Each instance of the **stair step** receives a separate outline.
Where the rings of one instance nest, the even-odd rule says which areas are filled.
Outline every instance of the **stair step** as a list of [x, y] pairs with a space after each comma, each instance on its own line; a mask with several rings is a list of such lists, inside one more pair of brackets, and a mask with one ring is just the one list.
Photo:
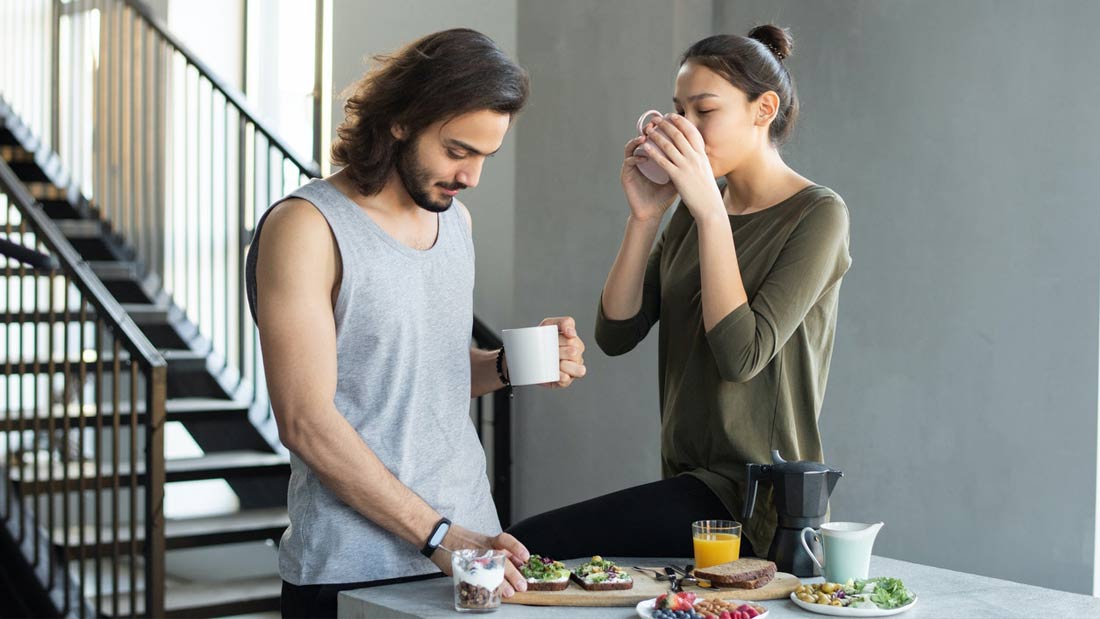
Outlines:
[[[274, 539], [278, 539], [290, 523], [286, 508], [278, 507], [252, 510], [208, 517], [166, 520], [165, 527], [166, 550], [170, 550]], [[91, 551], [98, 548], [103, 554], [111, 552], [113, 545], [111, 541], [113, 532], [110, 527], [102, 527], [98, 546], [95, 537], [95, 527], [87, 524], [84, 528], [84, 549]], [[80, 548], [80, 526], [69, 527], [68, 545], [64, 537], [64, 529], [60, 527], [54, 530], [53, 541], [58, 548], [68, 548], [71, 553]], [[121, 525], [118, 540], [121, 545], [128, 545], [130, 541], [130, 530], [128, 525]], [[145, 533], [144, 527], [137, 528], [138, 553], [142, 551]]]
[[171, 349], [160, 351], [168, 365], [169, 371], [190, 372], [200, 372], [206, 370], [207, 357], [206, 354], [190, 350], [176, 350]]
[[[251, 451], [234, 451], [209, 453], [196, 458], [166, 460], [165, 479], [169, 482], [290, 475], [289, 461], [283, 455]], [[35, 473], [34, 465], [25, 465], [22, 470], [22, 481], [10, 473], [11, 481], [22, 493], [31, 494], [42, 492], [48, 488], [53, 492], [68, 490], [73, 491], [80, 489], [79, 480], [83, 472], [84, 489], [93, 488], [96, 481], [95, 462], [87, 461], [82, 463], [72, 462], [66, 467], [56, 462], [54, 466], [40, 465], [37, 472], [37, 480], [32, 479]], [[129, 486], [131, 470], [128, 463], [123, 463], [119, 469], [120, 485]], [[109, 464], [104, 463], [101, 467], [101, 482], [104, 487], [111, 487], [112, 477]], [[143, 461], [137, 468], [138, 485], [143, 485], [146, 479]], [[62, 473], [67, 473], [67, 478], [62, 480]], [[52, 470], [53, 480], [47, 479]]]
[[[206, 353], [181, 349], [165, 349], [159, 351], [167, 363], [169, 373], [183, 373], [200, 372], [206, 369]], [[31, 374], [35, 363], [38, 363], [38, 373], [47, 373], [48, 363], [53, 360], [55, 372], [63, 372], [66, 359], [58, 354], [53, 356], [25, 357], [3, 361], [5, 366], [9, 363], [13, 366], [11, 373]], [[113, 371], [114, 356], [113, 352], [106, 352], [98, 358], [102, 361], [105, 375]], [[79, 373], [81, 357], [69, 357], [70, 372]], [[85, 363], [85, 372], [93, 376], [96, 371], [96, 359], [91, 357]], [[131, 355], [126, 349], [122, 349], [119, 360], [127, 371]], [[24, 367], [21, 373], [17, 368], [20, 364]], [[40, 342], [46, 339], [40, 337]]]
[[122, 303], [121, 307], [131, 318], [137, 325], [146, 324], [158, 324], [167, 322], [169, 310], [167, 306], [158, 304], [142, 303]]
[[22, 146], [12, 145], [2, 145], [0, 148], [0, 157], [9, 163], [16, 162], [34, 162], [34, 154], [26, 150]]
[[87, 264], [100, 279], [105, 281], [114, 280], [136, 280], [140, 278], [140, 272], [137, 264], [130, 261], [88, 261]]
[[24, 182], [29, 192], [35, 200], [68, 200], [68, 192], [49, 182]]
[[82, 219], [68, 219], [54, 222], [64, 236], [70, 239], [89, 239], [100, 238], [106, 235], [107, 229], [105, 225], [100, 220]]
[[[259, 613], [279, 610], [282, 582], [276, 575], [217, 582], [190, 582], [186, 584], [169, 584], [165, 590], [166, 619], [187, 618], [203, 619], [250, 613]], [[125, 594], [120, 601], [119, 616], [131, 616], [129, 596]], [[144, 615], [144, 597], [138, 594], [136, 616]], [[104, 608], [106, 614], [111, 608]]]
[[[225, 399], [211, 398], [175, 398], [166, 401], [166, 413], [167, 421], [191, 422], [247, 416], [250, 407], [249, 403]], [[30, 410], [17, 411], [9, 417], [7, 411], [0, 411], [0, 432], [12, 431], [33, 428], [35, 410]], [[71, 424], [75, 426], [81, 415], [77, 403], [64, 408], [59, 404], [55, 404], [51, 415], [59, 427], [61, 421], [67, 414]], [[84, 403], [83, 412], [87, 424], [93, 424], [96, 416], [94, 403]], [[129, 425], [130, 417], [129, 401], [122, 401], [119, 408], [122, 425]], [[111, 402], [103, 402], [102, 413], [107, 420], [115, 413]], [[138, 424], [145, 424], [145, 401], [140, 401], [138, 408]], [[41, 411], [38, 418], [40, 426], [44, 426], [47, 418]]]
[[[140, 326], [168, 326], [170, 310], [164, 305], [149, 303], [123, 303], [119, 305], [130, 315], [134, 323]], [[50, 321], [50, 316], [44, 308], [36, 315], [28, 311], [0, 313], [0, 323], [7, 324], [20, 324], [35, 323], [44, 324]], [[78, 322], [82, 319], [78, 310], [71, 310], [67, 312], [54, 311], [52, 318], [54, 322]], [[92, 322], [96, 321], [96, 313], [94, 308], [88, 308], [84, 317], [87, 321]], [[46, 300], [45, 295], [39, 295], [39, 302], [44, 304]], [[177, 337], [176, 341], [183, 341]]]

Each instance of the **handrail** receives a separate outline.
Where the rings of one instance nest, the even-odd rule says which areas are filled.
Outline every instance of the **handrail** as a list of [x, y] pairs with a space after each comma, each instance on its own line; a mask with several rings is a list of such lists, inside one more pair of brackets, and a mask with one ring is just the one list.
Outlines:
[[0, 158], [0, 187], [9, 197], [25, 219], [30, 221], [39, 238], [59, 259], [60, 264], [69, 271], [74, 283], [84, 294], [104, 319], [122, 334], [123, 343], [131, 353], [139, 356], [142, 362], [151, 367], [166, 367], [166, 361], [113, 296], [48, 217], [34, 206], [35, 201], [13, 170]]
[[503, 347], [503, 342], [496, 332], [489, 327], [486, 323], [476, 316], [474, 316], [472, 333], [474, 340], [488, 349], [495, 349]]
[[5, 239], [0, 238], [0, 256], [10, 258], [30, 267], [35, 274], [49, 274], [57, 270], [59, 266], [55, 258], [17, 244]]
[[[2, 419], [10, 452], [14, 433], [17, 459], [7, 458], [22, 489], [18, 496], [11, 493], [6, 478], [4, 524], [10, 529], [14, 517], [18, 543], [32, 537], [33, 558], [28, 558], [48, 588], [61, 587], [61, 614], [82, 617], [104, 613], [102, 566], [108, 556], [101, 541], [107, 523], [111, 524], [112, 615], [120, 616], [119, 570], [122, 556], [129, 557], [131, 615], [138, 609], [136, 575], [141, 570], [146, 586], [140, 594], [148, 616], [164, 615], [165, 549], [164, 491], [165, 479], [164, 429], [166, 421], [167, 362], [42, 209], [10, 166], [0, 158], [0, 192], [6, 197], [5, 218], [10, 235], [12, 209], [19, 214], [19, 239], [27, 243], [28, 227], [33, 236], [32, 246], [48, 248], [59, 268], [45, 274], [48, 302], [44, 310], [39, 301], [39, 274], [3, 261], [5, 282], [13, 279], [20, 284], [5, 299], [4, 319], [18, 328], [5, 331], [5, 352], [5, 374], [21, 377], [15, 384], [7, 380], [4, 401]], [[88, 541], [85, 531], [90, 523], [96, 543], [91, 552], [95, 567], [94, 608], [85, 568]], [[129, 426], [128, 479], [122, 480], [121, 424]], [[79, 531], [74, 541], [70, 537], [70, 494], [77, 492], [76, 519]], [[126, 490], [131, 513], [127, 524], [120, 521], [120, 494]], [[42, 554], [38, 549], [43, 536], [64, 550]], [[45, 462], [41, 462], [37, 438], [43, 431], [48, 441]], [[143, 450], [138, 449], [139, 410], [144, 406]], [[129, 528], [128, 552], [124, 556], [119, 537], [123, 527]], [[94, 491], [94, 513], [86, 514], [85, 491]], [[104, 492], [109, 492], [112, 506], [109, 519], [103, 517]], [[42, 376], [47, 377], [44, 407], [37, 385]], [[142, 492], [142, 521], [137, 520], [138, 491]], [[22, 387], [26, 375], [34, 377], [35, 389]], [[76, 574], [70, 575], [68, 560], [80, 561]], [[138, 526], [142, 527], [143, 552], [137, 551]], [[27, 431], [35, 437], [28, 449], [23, 440]], [[109, 388], [113, 405], [108, 409], [103, 397]], [[124, 370], [130, 397], [122, 395]], [[86, 400], [87, 389], [94, 388], [94, 404]], [[46, 324], [46, 338], [39, 338], [39, 324]], [[104, 444], [109, 445], [110, 464], [105, 464]], [[59, 518], [53, 509], [59, 494], [61, 506]], [[54, 394], [55, 382], [63, 382], [63, 391]], [[27, 510], [33, 515], [30, 523], [21, 515]], [[109, 335], [114, 343], [108, 349], [104, 335]], [[138, 469], [144, 468], [143, 482], [138, 481]], [[32, 453], [30, 463], [23, 454], [26, 448]], [[70, 550], [70, 541], [78, 542], [76, 551]], [[110, 387], [103, 382], [108, 374], [112, 379]], [[123, 349], [130, 355], [124, 366]], [[31, 247], [24, 247], [25, 252], [39, 253]], [[32, 299], [28, 311], [25, 295]], [[35, 497], [43, 492], [44, 503]], [[94, 440], [87, 445], [86, 433]], [[88, 342], [89, 330], [95, 343]]]
[[154, 15], [145, 3], [140, 0], [121, 0], [140, 15], [152, 29], [186, 59], [187, 63], [196, 68], [202, 77], [210, 82], [259, 132], [289, 160], [296, 165], [301, 173], [314, 177], [319, 177], [321, 173], [317, 162], [310, 161], [302, 157], [276, 133], [263, 122], [241, 92], [224, 81], [204, 63], [185, 45], [176, 36], [172, 35], [161, 19]]

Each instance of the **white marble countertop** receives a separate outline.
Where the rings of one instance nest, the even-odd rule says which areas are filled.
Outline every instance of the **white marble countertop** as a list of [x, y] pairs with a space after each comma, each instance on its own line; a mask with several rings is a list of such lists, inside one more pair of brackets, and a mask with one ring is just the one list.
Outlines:
[[[917, 605], [899, 616], [905, 619], [992, 618], [996, 619], [1054, 617], [1100, 619], [1100, 598], [1054, 590], [880, 557], [872, 557], [871, 576], [890, 576], [900, 578], [918, 597]], [[469, 614], [454, 611], [452, 582], [449, 577], [431, 580], [342, 592], [339, 598], [339, 617], [350, 619], [389, 619], [453, 617]], [[499, 611], [488, 615], [496, 619], [528, 618], [547, 619], [629, 618], [637, 616], [633, 608], [538, 607], [503, 604]], [[770, 609], [768, 619], [809, 618], [820, 616], [801, 609], [788, 599], [759, 602]], [[612, 559], [621, 564], [661, 565], [669, 562], [685, 564], [689, 559]], [[822, 579], [807, 579], [806, 582], [820, 582]]]

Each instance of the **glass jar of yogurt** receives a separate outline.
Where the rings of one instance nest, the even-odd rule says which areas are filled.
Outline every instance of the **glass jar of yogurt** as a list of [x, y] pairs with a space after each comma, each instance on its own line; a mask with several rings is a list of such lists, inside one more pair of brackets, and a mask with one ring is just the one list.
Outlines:
[[489, 612], [499, 609], [501, 601], [501, 589], [504, 581], [505, 565], [508, 554], [499, 550], [485, 550], [463, 549], [452, 552], [452, 570], [454, 586], [454, 601], [456, 610], [463, 612]]

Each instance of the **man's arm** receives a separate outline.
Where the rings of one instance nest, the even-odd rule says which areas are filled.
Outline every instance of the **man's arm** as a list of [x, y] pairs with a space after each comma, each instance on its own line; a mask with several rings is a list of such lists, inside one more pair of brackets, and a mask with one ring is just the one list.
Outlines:
[[[547, 384], [552, 387], [568, 387], [576, 379], [583, 377], [586, 372], [583, 360], [584, 344], [577, 335], [575, 323], [570, 316], [560, 318], [547, 318], [541, 322], [540, 326], [553, 324], [559, 327], [559, 349], [560, 367], [559, 382]], [[496, 363], [498, 350], [486, 350], [470, 348], [471, 376], [471, 398], [476, 398], [498, 390], [504, 386], [496, 367]], [[454, 200], [455, 207], [459, 209], [472, 235], [472, 218], [466, 206], [458, 200]], [[507, 377], [507, 354], [502, 363], [502, 371]]]
[[485, 350], [471, 347], [470, 351], [471, 373], [471, 398], [476, 398], [500, 389], [504, 386], [496, 369], [498, 350]]
[[[310, 468], [329, 489], [357, 512], [418, 548], [424, 544], [440, 515], [392, 474], [333, 405], [337, 382], [336, 337], [331, 295], [339, 272], [336, 244], [324, 218], [309, 202], [291, 199], [275, 208], [264, 225], [257, 268], [257, 317], [269, 392], [281, 441]], [[454, 525], [443, 544], [455, 547], [503, 547], [521, 559], [527, 559], [526, 550], [510, 536], [487, 537]], [[449, 573], [449, 559], [439, 551], [432, 559]], [[508, 578], [513, 584], [524, 579]]]

